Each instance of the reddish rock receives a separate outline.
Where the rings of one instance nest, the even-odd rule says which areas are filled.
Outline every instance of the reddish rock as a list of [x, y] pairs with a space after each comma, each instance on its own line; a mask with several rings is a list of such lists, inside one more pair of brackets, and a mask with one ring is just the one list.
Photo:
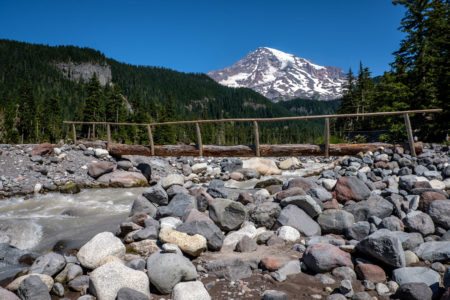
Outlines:
[[375, 167], [377, 168], [386, 169], [388, 168], [388, 166], [387, 162], [381, 161], [379, 161], [375, 163]]
[[308, 247], [305, 252], [303, 256], [303, 260], [309, 269], [317, 273], [321, 273], [330, 271], [337, 267], [345, 266], [349, 267], [353, 269], [353, 265], [350, 253], [345, 252], [336, 246], [330, 244], [322, 243], [317, 243]]
[[358, 260], [355, 269], [355, 271], [357, 275], [359, 280], [369, 280], [375, 283], [384, 282], [386, 281], [386, 274], [383, 269], [379, 266], [371, 263], [367, 261]]
[[99, 162], [95, 162], [91, 163], [88, 167], [88, 175], [94, 178], [97, 178], [104, 174], [112, 172], [114, 169], [114, 163], [106, 161], [101, 161]]
[[446, 200], [446, 197], [443, 195], [437, 192], [429, 191], [425, 191], [427, 192], [423, 192], [420, 196], [419, 207], [419, 209], [425, 212], [427, 211], [430, 204], [432, 202], [435, 200]]
[[243, 181], [245, 179], [243, 174], [239, 172], [232, 172], [230, 175], [230, 179], [232, 179], [238, 181]]
[[416, 188], [432, 188], [429, 182], [427, 181], [418, 181], [414, 183], [413, 187]]
[[306, 195], [306, 193], [302, 188], [298, 187], [294, 187], [284, 190], [281, 191], [276, 194], [276, 200], [280, 201], [284, 199], [284, 198], [301, 195]]
[[44, 143], [34, 147], [31, 153], [32, 156], [50, 156], [54, 154], [54, 150], [53, 146], [49, 143]]
[[296, 178], [289, 181], [287, 185], [287, 189], [289, 189], [295, 187], [302, 188], [306, 193], [312, 187], [312, 183], [311, 180], [305, 178], [299, 177], [300, 178]]
[[340, 209], [340, 207], [338, 201], [334, 198], [328, 201], [323, 202], [323, 210], [332, 209]]
[[278, 270], [282, 265], [276, 258], [272, 257], [266, 257], [262, 259], [261, 258], [260, 264], [263, 270], [264, 269], [272, 272]]
[[247, 204], [255, 202], [253, 196], [249, 193], [244, 191], [239, 194], [237, 201], [243, 204], [243, 205], [247, 205]]
[[212, 223], [214, 223], [207, 215], [201, 212], [194, 208], [193, 209], [187, 210], [183, 216], [182, 218], [184, 223], [187, 223], [193, 221], [206, 221]]
[[363, 181], [353, 176], [347, 177], [342, 177], [338, 179], [335, 189], [336, 193], [336, 199], [341, 202], [345, 202], [350, 200], [359, 201], [367, 199], [370, 195], [370, 190]]

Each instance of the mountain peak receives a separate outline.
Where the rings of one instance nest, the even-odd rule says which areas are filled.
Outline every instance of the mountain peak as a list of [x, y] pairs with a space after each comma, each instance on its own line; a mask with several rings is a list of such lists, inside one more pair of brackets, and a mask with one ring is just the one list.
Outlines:
[[342, 88], [346, 81], [346, 74], [340, 69], [335, 67], [321, 66], [313, 63], [309, 60], [269, 47], [261, 47], [256, 50], [251, 52], [245, 57], [231, 66], [218, 71], [212, 71], [207, 74], [221, 84], [232, 87], [248, 87], [258, 92], [276, 102], [282, 100], [286, 100], [299, 97], [304, 98], [313, 98], [321, 100], [330, 100], [342, 97]]

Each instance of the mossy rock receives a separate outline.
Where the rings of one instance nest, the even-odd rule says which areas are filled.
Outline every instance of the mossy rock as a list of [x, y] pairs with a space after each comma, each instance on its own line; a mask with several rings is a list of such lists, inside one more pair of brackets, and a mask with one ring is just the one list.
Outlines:
[[75, 194], [80, 192], [81, 190], [78, 184], [73, 182], [69, 182], [64, 185], [60, 187], [60, 191], [61, 193], [70, 194]]

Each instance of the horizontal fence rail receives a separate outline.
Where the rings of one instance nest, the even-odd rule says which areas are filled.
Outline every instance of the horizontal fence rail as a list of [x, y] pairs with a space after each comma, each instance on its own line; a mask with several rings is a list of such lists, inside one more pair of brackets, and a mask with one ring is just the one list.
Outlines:
[[149, 123], [133, 123], [111, 122], [67, 121], [63, 121], [64, 124], [72, 125], [73, 137], [74, 143], [77, 143], [77, 138], [75, 125], [93, 125], [93, 135], [95, 138], [95, 125], [106, 125], [107, 131], [108, 147], [111, 147], [111, 131], [110, 126], [143, 126], [147, 127], [150, 145], [151, 155], [155, 155], [155, 149], [151, 126], [176, 125], [195, 124], [196, 126], [198, 152], [199, 156], [203, 156], [203, 145], [201, 135], [200, 124], [211, 123], [236, 122], [253, 122], [255, 142], [255, 155], [260, 157], [260, 148], [258, 122], [294, 121], [295, 120], [325, 119], [325, 138], [324, 153], [325, 157], [329, 157], [330, 141], [330, 132], [329, 120], [333, 118], [373, 117], [384, 116], [403, 115], [404, 117], [410, 151], [412, 156], [416, 156], [412, 131], [409, 114], [432, 113], [441, 113], [443, 109], [426, 109], [422, 110], [413, 110], [386, 112], [361, 113], [351, 114], [314, 115], [304, 116], [269, 118], [236, 118], [224, 119], [202, 120], [176, 121]]

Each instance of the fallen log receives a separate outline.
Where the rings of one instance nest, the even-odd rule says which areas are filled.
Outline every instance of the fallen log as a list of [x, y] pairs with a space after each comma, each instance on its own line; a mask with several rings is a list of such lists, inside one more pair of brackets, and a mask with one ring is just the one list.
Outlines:
[[[285, 145], [260, 145], [260, 156], [265, 157], [298, 156], [324, 156], [325, 145], [295, 144], [287, 144]], [[239, 145], [231, 146], [203, 145], [203, 156], [210, 157], [251, 157], [256, 156], [256, 152], [254, 146]], [[381, 148], [393, 149], [401, 145], [382, 143], [368, 143], [364, 144], [329, 144], [329, 154], [333, 156], [355, 155], [360, 152], [375, 151]], [[162, 145], [154, 147], [155, 156], [200, 156], [200, 151], [196, 145]], [[130, 155], [152, 156], [151, 146], [116, 144], [111, 144], [109, 147], [110, 154], [115, 156]], [[415, 150], [418, 155], [423, 151], [423, 143], [415, 143]]]

